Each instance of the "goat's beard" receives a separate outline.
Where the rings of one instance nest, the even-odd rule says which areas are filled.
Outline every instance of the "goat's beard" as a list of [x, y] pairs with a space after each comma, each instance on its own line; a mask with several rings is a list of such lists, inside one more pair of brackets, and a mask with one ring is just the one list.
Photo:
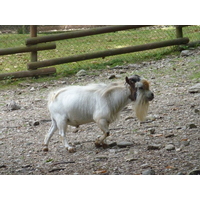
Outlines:
[[134, 105], [133, 105], [135, 112], [136, 116], [141, 122], [144, 121], [145, 121], [147, 114], [149, 106], [149, 101], [144, 98], [144, 97], [141, 96], [138, 98], [137, 99]]

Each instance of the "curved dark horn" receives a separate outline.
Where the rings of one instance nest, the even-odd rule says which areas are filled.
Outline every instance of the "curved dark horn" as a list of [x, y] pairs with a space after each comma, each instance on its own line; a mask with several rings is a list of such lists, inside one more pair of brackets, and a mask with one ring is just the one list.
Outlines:
[[139, 75], [132, 75], [134, 76], [130, 76], [128, 79], [136, 83], [137, 81], [138, 83], [141, 79]]

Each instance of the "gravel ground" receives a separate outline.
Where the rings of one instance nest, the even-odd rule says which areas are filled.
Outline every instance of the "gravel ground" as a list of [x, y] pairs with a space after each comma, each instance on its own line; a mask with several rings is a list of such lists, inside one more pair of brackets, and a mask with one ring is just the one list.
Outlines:
[[[133, 175], [144, 174], [168, 175], [183, 174], [189, 174], [191, 171], [200, 169], [200, 93], [188, 93], [190, 87], [198, 83], [199, 78], [194, 78], [196, 74], [200, 72], [200, 49], [191, 50], [189, 55], [168, 57], [162, 60], [145, 62], [138, 64], [132, 64], [121, 66], [117, 66], [113, 69], [109, 69], [98, 71], [90, 71], [84, 76], [77, 77], [77, 76], [68, 77], [55, 81], [40, 83], [22, 83], [18, 85], [17, 89], [1, 90], [0, 107], [0, 174], [80, 174], [106, 174], [110, 175], [125, 174]], [[60, 137], [56, 132], [50, 141], [48, 153], [42, 151], [44, 137], [48, 130], [51, 124], [49, 114], [47, 110], [46, 101], [47, 96], [50, 91], [66, 85], [77, 84], [86, 84], [90, 82], [105, 82], [121, 80], [133, 74], [138, 74], [143, 76], [151, 82], [151, 89], [155, 95], [155, 99], [150, 103], [150, 107], [146, 123], [139, 124], [130, 105], [122, 110], [119, 120], [110, 125], [111, 133], [107, 140], [108, 143], [113, 143], [113, 146], [107, 149], [97, 149], [94, 145], [94, 141], [101, 132], [94, 123], [80, 126], [78, 131], [74, 128], [70, 128], [66, 138], [75, 146], [77, 151], [74, 153], [70, 153], [64, 148]], [[125, 146], [120, 146], [121, 142], [126, 142]]]

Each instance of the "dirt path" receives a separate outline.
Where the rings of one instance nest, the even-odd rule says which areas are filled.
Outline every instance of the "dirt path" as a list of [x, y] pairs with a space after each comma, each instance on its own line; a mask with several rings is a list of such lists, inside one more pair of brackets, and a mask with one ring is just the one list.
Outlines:
[[[200, 73], [200, 49], [192, 51], [191, 55], [187, 57], [171, 57], [158, 61], [144, 62], [146, 63], [119, 66], [114, 69], [110, 69], [97, 72], [90, 72], [87, 76], [64, 78], [62, 80], [39, 84], [39, 83], [32, 84], [26, 83], [20, 84], [17, 90], [1, 90], [0, 107], [0, 174], [141, 174], [145, 173], [166, 174], [188, 174], [191, 170], [200, 169], [200, 93], [189, 93], [188, 89], [200, 80], [197, 78], [190, 78]], [[69, 141], [76, 146], [76, 153], [70, 153], [65, 150], [57, 133], [53, 137], [50, 142], [49, 148], [49, 152], [42, 152], [42, 145], [44, 137], [50, 126], [49, 115], [46, 104], [46, 99], [50, 90], [70, 84], [85, 84], [89, 82], [107, 82], [116, 80], [108, 80], [108, 76], [112, 74], [116, 74], [121, 76], [117, 79], [123, 80], [126, 75], [137, 74], [142, 75], [151, 82], [151, 88], [154, 92], [155, 98], [151, 103], [147, 122], [139, 125], [135, 117], [130, 105], [124, 109], [118, 121], [111, 125], [111, 135], [108, 139], [108, 143], [126, 141], [134, 144], [125, 148], [121, 148], [116, 145], [108, 149], [96, 149], [94, 145], [94, 141], [101, 132], [94, 124], [90, 124], [81, 126], [78, 132], [74, 133], [73, 127], [67, 135]], [[21, 109], [13, 110], [8, 106], [14, 100]]]

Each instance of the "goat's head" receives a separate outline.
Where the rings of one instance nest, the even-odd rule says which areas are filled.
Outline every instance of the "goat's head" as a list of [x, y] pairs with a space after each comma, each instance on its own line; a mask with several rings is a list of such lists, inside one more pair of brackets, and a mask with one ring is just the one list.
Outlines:
[[149, 86], [149, 82], [145, 79], [137, 75], [134, 75], [130, 77], [126, 77], [126, 82], [130, 87], [131, 94], [129, 98], [133, 101], [135, 102], [135, 110], [137, 118], [141, 121], [144, 121], [146, 117], [149, 105], [149, 101], [153, 100], [154, 96], [153, 92], [150, 91]]

